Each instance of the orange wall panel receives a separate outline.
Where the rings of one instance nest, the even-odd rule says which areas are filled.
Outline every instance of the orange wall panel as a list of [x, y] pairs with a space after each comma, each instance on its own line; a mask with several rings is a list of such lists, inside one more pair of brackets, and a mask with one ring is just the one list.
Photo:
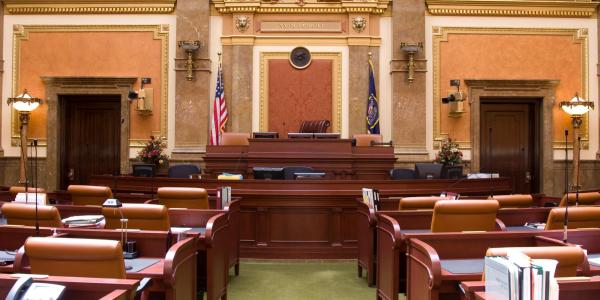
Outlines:
[[325, 59], [314, 59], [308, 67], [302, 70], [294, 69], [287, 59], [271, 59], [268, 63], [268, 78], [269, 82], [268, 99], [268, 125], [269, 131], [279, 132], [280, 137], [285, 137], [288, 132], [297, 132], [303, 120], [315, 120], [324, 119], [332, 121], [332, 61]]
[[[150, 32], [36, 32], [28, 34], [28, 38], [21, 41], [20, 51], [18, 89], [27, 88], [32, 95], [45, 99], [45, 90], [41, 77], [48, 76], [99, 76], [122, 77], [139, 77], [134, 89], [139, 89], [140, 77], [152, 77], [152, 84], [145, 86], [154, 88], [153, 114], [149, 116], [140, 116], [135, 110], [135, 105], [131, 104], [131, 139], [147, 139], [152, 131], [160, 131], [161, 103], [162, 83], [161, 64], [161, 41], [153, 38], [154, 34]], [[46, 138], [46, 120], [47, 106], [43, 104], [40, 108], [33, 112], [29, 129], [30, 137], [41, 138]]]
[[[448, 34], [448, 42], [440, 42], [440, 75], [439, 80], [440, 96], [445, 97], [448, 91], [455, 88], [449, 86], [449, 79], [555, 79], [560, 80], [556, 90], [556, 100], [553, 117], [554, 123], [553, 140], [560, 141], [564, 128], [570, 127], [570, 118], [558, 108], [558, 102], [572, 98], [577, 91], [581, 94], [583, 85], [582, 80], [582, 50], [583, 44], [575, 43], [572, 36], [560, 35], [473, 34]], [[459, 118], [448, 117], [449, 105], [441, 105], [441, 132], [449, 133], [451, 138], [466, 141], [470, 141], [470, 125], [469, 106], [466, 101], [464, 107], [466, 113]], [[466, 92], [468, 88], [462, 83], [461, 89]]]

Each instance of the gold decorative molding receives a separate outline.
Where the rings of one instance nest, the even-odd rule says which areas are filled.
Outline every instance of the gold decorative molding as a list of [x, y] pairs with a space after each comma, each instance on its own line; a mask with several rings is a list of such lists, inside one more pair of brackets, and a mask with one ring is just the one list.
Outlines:
[[268, 2], [259, 0], [210, 0], [213, 7], [221, 14], [242, 13], [277, 14], [339, 14], [356, 13], [379, 14], [385, 13], [390, 5], [391, 0], [383, 0], [355, 1], [331, 0], [327, 1], [313, 0], [304, 0], [299, 2], [298, 0], [281, 0]]
[[359, 37], [337, 36], [270, 36], [264, 35], [260, 36], [248, 35], [234, 35], [221, 37], [221, 41], [222, 45], [288, 45], [339, 45], [343, 46], [350, 45], [358, 45], [374, 47], [379, 47], [381, 44], [381, 37]]
[[557, 17], [580, 18], [589, 18], [595, 16], [597, 7], [599, 2], [591, 0], [527, 0], [523, 1], [513, 0], [426, 0], [428, 11], [431, 15], [473, 16], [511, 16], [534, 17]]
[[175, 11], [176, 0], [59, 0], [55, 1], [51, 0], [5, 0], [5, 9], [8, 14], [168, 14]]
[[[332, 132], [341, 132], [342, 92], [342, 66], [341, 64], [342, 54], [338, 52], [311, 52], [312, 59], [327, 59], [332, 61], [332, 97], [331, 101], [332, 105]], [[270, 59], [289, 59], [289, 52], [260, 52], [260, 58], [259, 81], [260, 82], [259, 99], [259, 123], [260, 131], [268, 131], [268, 92], [269, 88], [268, 75], [268, 63]]]
[[[587, 28], [564, 29], [560, 28], [506, 28], [484, 27], [432, 27], [432, 34], [433, 74], [433, 114], [434, 130], [433, 134], [434, 140], [434, 148], [438, 149], [441, 142], [449, 137], [448, 133], [441, 131], [441, 103], [440, 70], [440, 43], [447, 42], [449, 34], [498, 35], [548, 35], [573, 36], [573, 43], [581, 44], [581, 53], [582, 57], [581, 66], [582, 71], [581, 75], [582, 79], [581, 94], [584, 98], [589, 99], [588, 90], [588, 84], [589, 74], [588, 70], [589, 60], [589, 40]], [[582, 149], [587, 149], [589, 142], [589, 123], [588, 116], [584, 116], [582, 127]], [[553, 149], [565, 149], [565, 141], [552, 141]], [[472, 146], [470, 141], [457, 141], [461, 149], [471, 149]]]
[[[22, 25], [18, 24], [13, 26], [13, 44], [12, 51], [13, 55], [12, 76], [12, 88], [11, 95], [16, 95], [16, 92], [22, 90], [19, 86], [20, 55], [21, 41], [28, 40], [29, 33], [36, 32], [52, 33], [53, 32], [152, 32], [154, 40], [161, 40], [161, 74], [162, 80], [161, 84], [160, 107], [161, 115], [159, 136], [167, 137], [168, 83], [169, 48], [168, 44], [170, 28], [168, 24], [152, 25]], [[16, 146], [18, 145], [20, 137], [19, 131], [18, 116], [15, 110], [12, 110], [11, 117], [11, 145]], [[147, 141], [146, 139], [129, 139], [130, 147], [143, 147]], [[46, 139], [40, 139], [40, 145], [46, 146]]]

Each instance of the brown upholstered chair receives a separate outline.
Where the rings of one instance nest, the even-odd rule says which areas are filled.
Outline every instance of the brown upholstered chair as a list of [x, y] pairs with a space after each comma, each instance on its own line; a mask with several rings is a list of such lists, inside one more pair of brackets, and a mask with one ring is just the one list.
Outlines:
[[105, 207], [102, 208], [102, 213], [105, 218], [105, 228], [110, 229], [117, 229], [121, 228], [121, 212], [126, 220], [128, 218], [127, 228], [133, 229], [166, 231], [170, 230], [170, 225], [169, 221], [168, 210], [164, 205], [148, 204], [141, 204], [125, 203], [121, 208]]
[[[579, 193], [578, 198], [577, 200], [576, 197], [576, 193], [568, 193], [569, 203], [569, 205], [573, 205], [577, 202], [575, 201], [578, 200], [579, 205], [593, 205], [597, 203], [600, 203], [600, 192], [587, 192], [583, 193]], [[559, 207], [566, 207], [567, 195], [566, 193], [561, 200]]]
[[[12, 225], [16, 225], [35, 226], [35, 205], [20, 203], [5, 203], [1, 208], [1, 212], [7, 220], [7, 224]], [[60, 214], [57, 208], [53, 206], [38, 205], [38, 218], [39, 226], [46, 227], [63, 227], [61, 220]]]
[[235, 145], [242, 146], [247, 145], [249, 144], [248, 139], [250, 138], [250, 134], [248, 133], [236, 132], [225, 132], [222, 134], [221, 145]]
[[202, 209], [209, 209], [208, 194], [206, 190], [202, 188], [174, 187], [162, 187], [157, 189], [157, 196], [159, 204], [166, 206], [168, 208], [179, 208]]
[[[27, 255], [31, 269], [31, 273], [38, 274], [45, 274], [59, 276], [114, 278], [124, 279], [126, 275], [122, 247], [119, 241], [95, 239], [63, 238], [41, 237], [29, 237], [26, 241], [24, 245], [25, 254]], [[23, 272], [22, 253], [18, 253], [14, 267], [18, 267], [17, 271]]]
[[101, 206], [107, 198], [113, 198], [112, 190], [108, 187], [101, 186], [83, 185], [69, 185], [67, 189], [69, 194], [71, 195], [72, 203], [75, 205], [92, 205]]
[[382, 142], [382, 136], [379, 134], [356, 134], [355, 133], [354, 138], [356, 141], [356, 146], [371, 146], [371, 142], [380, 143]]
[[472, 231], [491, 231], [495, 230], [496, 224], [496, 214], [499, 208], [498, 202], [493, 200], [468, 200], [464, 201], [450, 200], [440, 200], [435, 203], [431, 226], [431, 232], [449, 232]]
[[[25, 193], [26, 191], [25, 187], [23, 186], [11, 186], [8, 191], [12, 194], [16, 196], [19, 193]], [[45, 193], [45, 190], [42, 188], [38, 188], [28, 187], [27, 190], [30, 193], [36, 193], [36, 189], [37, 191], [37, 193]]]
[[586, 268], [582, 263], [586, 261], [586, 256], [582, 248], [574, 246], [548, 246], [546, 247], [517, 247], [495, 248], [491, 248], [487, 250], [486, 256], [505, 256], [509, 250], [518, 250], [533, 259], [553, 259], [558, 261], [555, 276], [558, 277], [568, 277], [577, 276], [577, 270], [578, 266], [583, 266], [584, 273], [587, 273]]
[[448, 197], [432, 196], [421, 196], [419, 197], [404, 197], [400, 198], [399, 203], [399, 210], [406, 210], [427, 209], [433, 209], [437, 201], [442, 200], [452, 200]]
[[[568, 207], [568, 229], [585, 228], [600, 228], [600, 207]], [[565, 212], [566, 208], [553, 208], [550, 212], [546, 223], [545, 230], [563, 229], [564, 225]]]
[[523, 208], [532, 206], [533, 202], [533, 197], [529, 194], [513, 194], [509, 195], [494, 195], [492, 199], [499, 202], [501, 208]]
[[301, 133], [326, 133], [331, 123], [327, 120], [308, 120], [306, 121], [302, 121], [298, 132]]

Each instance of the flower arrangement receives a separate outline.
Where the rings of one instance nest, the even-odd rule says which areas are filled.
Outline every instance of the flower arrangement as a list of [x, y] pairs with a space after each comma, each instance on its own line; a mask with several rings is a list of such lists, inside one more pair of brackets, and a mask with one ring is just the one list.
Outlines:
[[459, 145], [451, 139], [448, 139], [442, 143], [440, 149], [437, 154], [434, 162], [449, 165], [461, 164], [462, 160], [463, 153], [458, 149]]
[[157, 138], [150, 136], [150, 140], [146, 144], [143, 149], [138, 152], [137, 158], [143, 162], [147, 163], [151, 163], [157, 166], [164, 164], [168, 161], [169, 157], [164, 152], [167, 146], [165, 139], [161, 137]]

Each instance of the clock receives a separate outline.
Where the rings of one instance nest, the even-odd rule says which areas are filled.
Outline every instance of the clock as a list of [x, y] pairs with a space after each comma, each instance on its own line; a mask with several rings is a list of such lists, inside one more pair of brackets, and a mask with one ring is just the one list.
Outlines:
[[290, 55], [289, 60], [292, 66], [297, 69], [304, 69], [308, 67], [310, 65], [311, 61], [311, 54], [309, 50], [304, 47], [295, 47], [290, 53]]

